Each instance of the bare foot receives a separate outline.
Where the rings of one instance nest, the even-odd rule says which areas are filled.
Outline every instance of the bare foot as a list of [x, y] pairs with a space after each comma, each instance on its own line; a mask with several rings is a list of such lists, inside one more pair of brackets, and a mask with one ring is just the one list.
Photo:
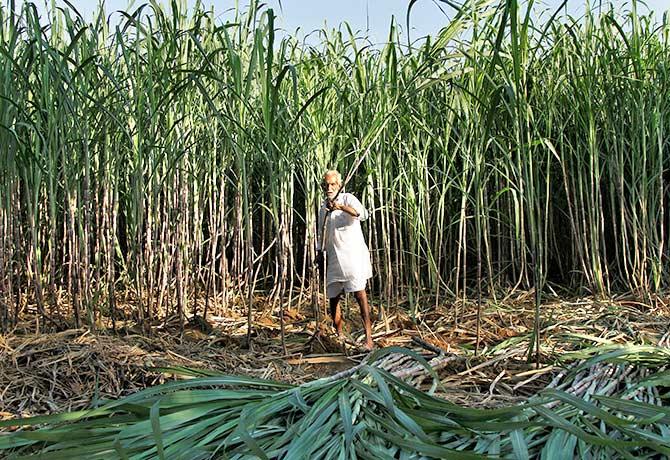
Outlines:
[[366, 342], [365, 347], [364, 347], [366, 351], [372, 351], [374, 348], [374, 343], [370, 340]]

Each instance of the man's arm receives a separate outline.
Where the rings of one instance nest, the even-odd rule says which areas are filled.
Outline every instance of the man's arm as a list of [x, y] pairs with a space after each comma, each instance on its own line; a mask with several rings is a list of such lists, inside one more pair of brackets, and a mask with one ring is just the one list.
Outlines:
[[339, 209], [353, 217], [363, 221], [368, 218], [368, 212], [362, 204], [353, 194], [347, 193], [343, 198], [343, 203], [339, 205]]

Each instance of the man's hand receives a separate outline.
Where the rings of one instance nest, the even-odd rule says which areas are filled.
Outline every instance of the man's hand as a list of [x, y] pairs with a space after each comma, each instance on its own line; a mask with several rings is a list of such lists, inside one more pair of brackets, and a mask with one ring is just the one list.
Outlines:
[[340, 204], [330, 200], [326, 203], [327, 212], [331, 212], [335, 210], [340, 210], [348, 214], [353, 217], [359, 217], [359, 214], [353, 207]]

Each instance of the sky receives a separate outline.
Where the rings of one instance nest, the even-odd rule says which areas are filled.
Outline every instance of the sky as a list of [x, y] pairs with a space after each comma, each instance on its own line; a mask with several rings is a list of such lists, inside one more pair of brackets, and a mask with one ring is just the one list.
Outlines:
[[[384, 42], [388, 33], [391, 17], [394, 16], [404, 31], [408, 0], [260, 0], [274, 9], [277, 16], [277, 26], [293, 36], [298, 28], [298, 34], [303, 37], [310, 32], [325, 27], [335, 27], [346, 20], [354, 31], [366, 32], [372, 43]], [[434, 35], [447, 24], [454, 12], [446, 4], [438, 0], [417, 0], [411, 10], [410, 34], [412, 41], [428, 34]], [[664, 11], [670, 9], [669, 0], [638, 0], [638, 11], [643, 12], [652, 11], [660, 22]], [[205, 7], [212, 7], [216, 14], [221, 16], [222, 20], [227, 17], [226, 13], [235, 4], [235, 0], [200, 0]], [[91, 17], [97, 5], [97, 0], [69, 0], [88, 21]], [[140, 5], [146, 1], [106, 0], [105, 7], [108, 14], [118, 10], [130, 10], [129, 5]], [[568, 14], [579, 16], [584, 12], [586, 0], [568, 0], [567, 7]], [[542, 1], [540, 10], [553, 11], [561, 4], [561, 0], [537, 0]], [[615, 8], [621, 11], [630, 10], [632, 0], [610, 0]], [[35, 0], [41, 11], [46, 11], [44, 0]], [[65, 5], [64, 0], [54, 0], [57, 6]], [[196, 0], [185, 0], [189, 6], [194, 5]], [[170, 0], [156, 0], [160, 3], [168, 4]], [[597, 5], [599, 0], [590, 0], [591, 5]], [[1, 0], [5, 5], [11, 0]], [[14, 0], [19, 4], [24, 0]], [[239, 0], [240, 4], [244, 4], [245, 0]], [[52, 0], [46, 0], [49, 5]]]

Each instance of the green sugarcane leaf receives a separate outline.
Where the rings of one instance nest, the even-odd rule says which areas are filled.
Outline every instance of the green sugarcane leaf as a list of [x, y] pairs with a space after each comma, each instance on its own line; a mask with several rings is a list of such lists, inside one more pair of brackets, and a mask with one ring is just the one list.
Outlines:
[[349, 454], [352, 450], [353, 438], [353, 419], [349, 392], [345, 386], [338, 396], [338, 403], [341, 420], [344, 432], [344, 448], [342, 452], [343, 458], [348, 458]]
[[160, 399], [151, 408], [150, 417], [152, 430], [154, 438], [158, 456], [161, 460], [165, 459], [164, 453], [163, 440], [160, 419]]

